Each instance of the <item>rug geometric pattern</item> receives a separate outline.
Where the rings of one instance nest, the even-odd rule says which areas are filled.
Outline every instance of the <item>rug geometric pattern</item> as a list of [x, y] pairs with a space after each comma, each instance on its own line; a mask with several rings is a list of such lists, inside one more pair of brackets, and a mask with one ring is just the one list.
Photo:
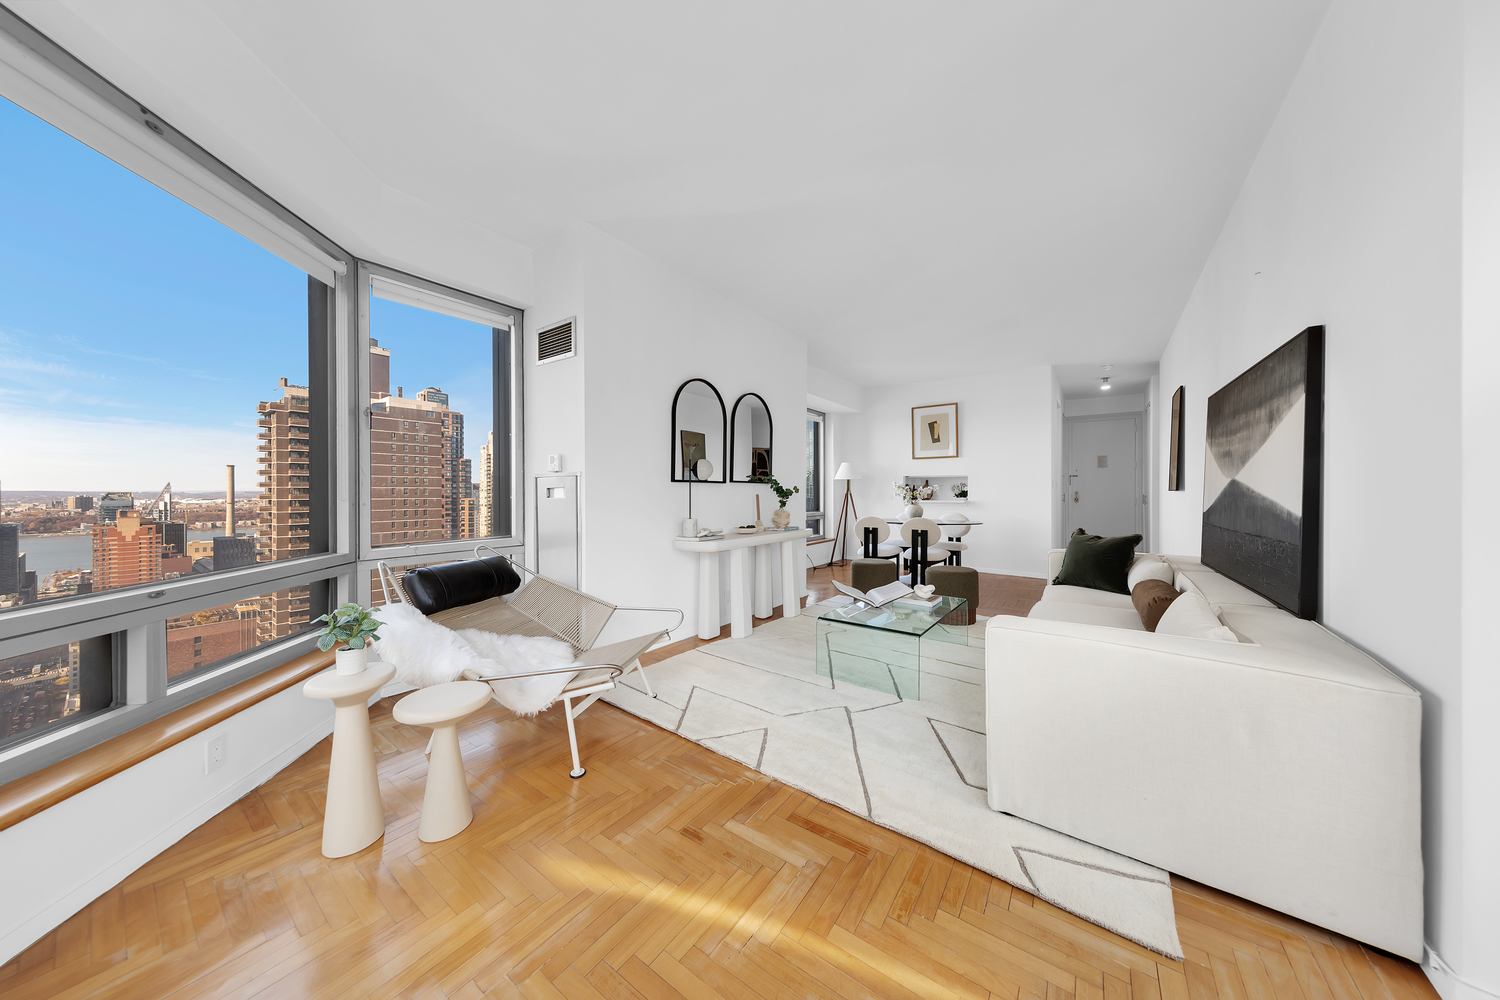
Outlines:
[[816, 617], [828, 609], [811, 604], [801, 615], [760, 624], [746, 638], [721, 640], [649, 666], [648, 675], [657, 697], [649, 697], [634, 674], [604, 700], [763, 773], [919, 841], [1169, 957], [1182, 958], [1167, 872], [989, 808], [986, 800], [983, 677], [983, 621], [969, 628], [969, 645], [924, 642], [919, 701], [821, 677], [812, 669]]

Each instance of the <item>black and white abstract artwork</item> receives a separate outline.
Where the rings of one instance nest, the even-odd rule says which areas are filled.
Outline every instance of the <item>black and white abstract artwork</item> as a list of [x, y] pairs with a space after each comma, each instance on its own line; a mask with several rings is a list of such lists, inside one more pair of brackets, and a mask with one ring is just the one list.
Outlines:
[[1208, 401], [1202, 532], [1202, 561], [1207, 565], [1305, 619], [1317, 616], [1321, 487], [1322, 400], [1324, 329], [1311, 326], [1211, 396]]

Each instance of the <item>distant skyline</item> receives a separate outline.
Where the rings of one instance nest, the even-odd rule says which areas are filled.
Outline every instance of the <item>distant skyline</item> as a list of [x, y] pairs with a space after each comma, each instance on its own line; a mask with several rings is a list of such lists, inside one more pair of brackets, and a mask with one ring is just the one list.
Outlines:
[[[6, 493], [51, 490], [72, 493], [158, 489], [165, 481], [188, 493], [222, 490], [225, 464], [236, 464], [241, 483], [255, 482], [256, 403], [277, 398], [280, 377], [302, 386], [307, 383], [306, 275], [298, 269], [0, 97], [0, 202], [5, 222], [0, 231], [0, 484]], [[481, 441], [490, 424], [490, 354], [486, 327], [382, 300], [372, 301], [372, 334], [393, 350], [392, 381], [412, 395], [429, 385], [441, 386]]]

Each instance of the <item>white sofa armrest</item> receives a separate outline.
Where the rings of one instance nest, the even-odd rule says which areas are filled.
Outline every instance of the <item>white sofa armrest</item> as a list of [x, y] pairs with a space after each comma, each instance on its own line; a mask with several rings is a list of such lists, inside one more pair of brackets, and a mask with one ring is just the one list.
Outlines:
[[1093, 625], [997, 616], [986, 629], [987, 763], [989, 804], [994, 807], [1420, 961], [1422, 951], [1423, 904], [1420, 811], [1420, 695], [1371, 661], [1368, 672], [1284, 649], [1136, 632]]

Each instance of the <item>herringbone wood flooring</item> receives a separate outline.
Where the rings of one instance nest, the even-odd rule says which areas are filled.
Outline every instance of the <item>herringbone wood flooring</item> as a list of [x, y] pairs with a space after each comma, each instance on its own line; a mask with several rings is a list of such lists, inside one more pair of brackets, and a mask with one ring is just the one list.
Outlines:
[[587, 777], [569, 780], [564, 725], [555, 711], [525, 722], [492, 705], [460, 728], [477, 818], [459, 837], [431, 846], [417, 840], [427, 732], [397, 724], [386, 701], [371, 709], [388, 823], [384, 839], [358, 855], [329, 862], [319, 851], [329, 741], [324, 741], [286, 770], [175, 845], [0, 970], [0, 994], [8, 998], [115, 997], [711, 998], [1025, 997], [1034, 1000], [1429, 1000], [1436, 996], [1416, 966], [1189, 882], [1173, 883], [1186, 962], [1169, 961], [933, 850], [812, 798], [605, 704], [594, 705], [579, 723]]

